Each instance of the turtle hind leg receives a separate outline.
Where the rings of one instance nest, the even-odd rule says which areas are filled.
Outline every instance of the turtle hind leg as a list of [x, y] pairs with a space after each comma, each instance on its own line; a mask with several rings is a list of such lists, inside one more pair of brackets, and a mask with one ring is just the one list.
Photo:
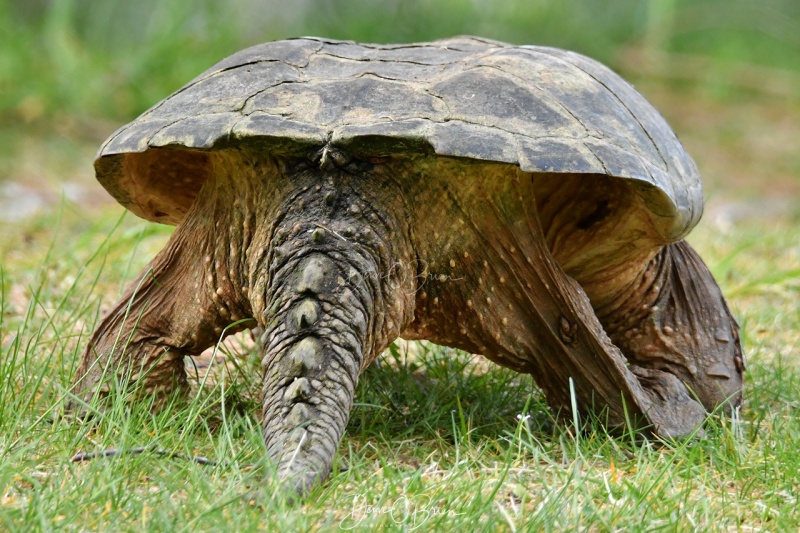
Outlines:
[[631, 364], [631, 370], [644, 379], [655, 371], [662, 371], [673, 375], [683, 382], [709, 412], [720, 408], [729, 412], [741, 403], [744, 365], [744, 360], [736, 323], [713, 276], [696, 252], [684, 240], [664, 247], [646, 266], [639, 277], [626, 291], [625, 296], [598, 309], [598, 317], [612, 340], [621, 350]]
[[184, 365], [184, 355], [197, 355], [220, 339], [222, 334], [232, 333], [244, 327], [244, 323], [232, 328], [226, 327], [238, 317], [247, 316], [247, 312], [222, 301], [228, 288], [221, 278], [228, 279], [227, 272], [216, 272], [212, 252], [205, 254], [197, 245], [199, 227], [191, 221], [176, 230], [167, 246], [130, 285], [125, 294], [97, 327], [87, 345], [73, 382], [72, 391], [75, 399], [68, 404], [68, 410], [85, 412], [95, 396], [104, 397], [114, 390], [123, 388], [137, 396], [152, 399], [156, 408], [164, 405], [171, 392], [188, 393], [189, 388]]

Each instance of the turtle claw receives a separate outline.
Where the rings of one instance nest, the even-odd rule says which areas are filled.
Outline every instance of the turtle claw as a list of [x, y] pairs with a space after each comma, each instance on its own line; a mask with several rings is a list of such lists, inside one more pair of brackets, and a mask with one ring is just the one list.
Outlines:
[[652, 432], [660, 437], [676, 438], [689, 436], [695, 434], [702, 434], [702, 426], [707, 416], [705, 409], [687, 387], [674, 375], [665, 371], [632, 365], [628, 368], [638, 379], [642, 387], [643, 396], [640, 400], [644, 407], [644, 414], [652, 425]]

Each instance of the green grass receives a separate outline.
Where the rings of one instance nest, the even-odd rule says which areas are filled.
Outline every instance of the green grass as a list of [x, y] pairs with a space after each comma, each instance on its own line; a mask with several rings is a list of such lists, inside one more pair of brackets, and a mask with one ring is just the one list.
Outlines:
[[[289, 503], [276, 488], [259, 430], [258, 403], [258, 358], [231, 354], [227, 366], [221, 365], [191, 399], [153, 416], [143, 404], [128, 404], [120, 393], [94, 425], [60, 416], [80, 351], [104, 307], [120, 295], [121, 288], [166, 241], [168, 229], [111, 213], [92, 215], [66, 206], [61, 214], [36, 217], [2, 240], [2, 321], [0, 329], [0, 530], [263, 530], [416, 529], [513, 530], [796, 530], [800, 525], [796, 496], [800, 487], [800, 426], [797, 407], [800, 390], [797, 347], [800, 246], [794, 238], [800, 219], [791, 216], [733, 233], [718, 233], [701, 226], [692, 239], [714, 270], [742, 323], [748, 362], [747, 400], [739, 420], [709, 420], [704, 437], [680, 442], [642, 442], [629, 436], [610, 438], [594, 421], [554, 424], [531, 377], [510, 372], [470, 355], [428, 345], [397, 345], [362, 376], [348, 429], [337, 456], [332, 477], [300, 505]], [[74, 452], [152, 446], [191, 456], [203, 455], [221, 462], [217, 467], [150, 453], [71, 463]]]

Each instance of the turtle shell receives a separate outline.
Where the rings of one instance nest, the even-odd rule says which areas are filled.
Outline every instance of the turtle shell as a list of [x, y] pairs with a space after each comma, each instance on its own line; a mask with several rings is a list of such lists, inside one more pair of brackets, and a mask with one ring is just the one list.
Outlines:
[[345, 150], [357, 157], [426, 154], [512, 164], [527, 172], [599, 174], [627, 179], [639, 192], [657, 219], [659, 230], [666, 241], [678, 240], [692, 228], [702, 213], [702, 190], [697, 168], [663, 118], [633, 87], [603, 65], [576, 53], [542, 46], [517, 46], [470, 37], [402, 45], [375, 45], [315, 38], [303, 38], [259, 44], [226, 58], [113, 134], [100, 148], [95, 165], [98, 179], [121, 204], [148, 220], [178, 224], [200, 189], [205, 176], [200, 170], [207, 152], [254, 140], [273, 154], [310, 155], [326, 145]]

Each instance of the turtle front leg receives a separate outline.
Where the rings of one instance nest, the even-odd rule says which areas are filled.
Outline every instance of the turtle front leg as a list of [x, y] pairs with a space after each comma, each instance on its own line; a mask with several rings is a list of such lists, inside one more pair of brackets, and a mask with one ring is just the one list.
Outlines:
[[[500, 165], [477, 164], [467, 170], [483, 179], [462, 179], [463, 187], [457, 189], [430, 179], [425, 194], [413, 199], [416, 206], [436, 205], [437, 224], [417, 225], [421, 259], [429, 269], [418, 297], [415, 320], [401, 335], [405, 338], [427, 339], [484, 355], [501, 365], [532, 374], [554, 409], [566, 415], [575, 405], [580, 413], [598, 413], [611, 428], [629, 424], [661, 436], [687, 435], [702, 423], [706, 410], [690, 396], [685, 386], [672, 374], [653, 370], [646, 380], [632, 371], [625, 356], [606, 334], [588, 290], [562, 268], [564, 264], [574, 268], [604, 264], [602, 258], [590, 257], [555, 255], [561, 249], [584, 251], [569, 241], [580, 233], [571, 232], [556, 215], [555, 226], [560, 226], [555, 243], [547, 238], [547, 230], [554, 226], [547, 212], [565, 213], [565, 209], [548, 205], [540, 211], [537, 202], [539, 180], [521, 172], [511, 175]], [[612, 264], [614, 276], [627, 271], [628, 262]], [[610, 277], [600, 278], [597, 285], [607, 291]], [[441, 163], [434, 175], [448, 175], [446, 164]], [[657, 379], [659, 387], [650, 386]], [[638, 273], [646, 261], [639, 263]], [[421, 209], [418, 218], [426, 216]]]
[[167, 246], [130, 285], [125, 294], [98, 326], [85, 350], [73, 383], [72, 392], [79, 398], [68, 406], [82, 410], [95, 395], [106, 396], [113, 387], [126, 386], [139, 397], [151, 398], [156, 408], [162, 405], [172, 390], [187, 392], [188, 386], [183, 359], [185, 355], [197, 355], [220, 339], [222, 333], [229, 334], [246, 327], [245, 322], [225, 330], [233, 321], [249, 316], [249, 310], [231, 303], [238, 300], [226, 296], [233, 290], [228, 271], [219, 269], [221, 262], [214, 259], [214, 250], [203, 250], [214, 241], [202, 237], [210, 232], [203, 229], [204, 219], [190, 218], [176, 230]]
[[708, 268], [686, 241], [680, 241], [665, 247], [651, 260], [618, 300], [598, 309], [598, 315], [610, 337], [631, 363], [631, 369], [649, 388], [660, 389], [658, 374], [669, 373], [684, 383], [709, 412], [719, 409], [729, 412], [741, 403], [745, 364], [738, 333], [739, 327], [731, 313], [720, 290]]

